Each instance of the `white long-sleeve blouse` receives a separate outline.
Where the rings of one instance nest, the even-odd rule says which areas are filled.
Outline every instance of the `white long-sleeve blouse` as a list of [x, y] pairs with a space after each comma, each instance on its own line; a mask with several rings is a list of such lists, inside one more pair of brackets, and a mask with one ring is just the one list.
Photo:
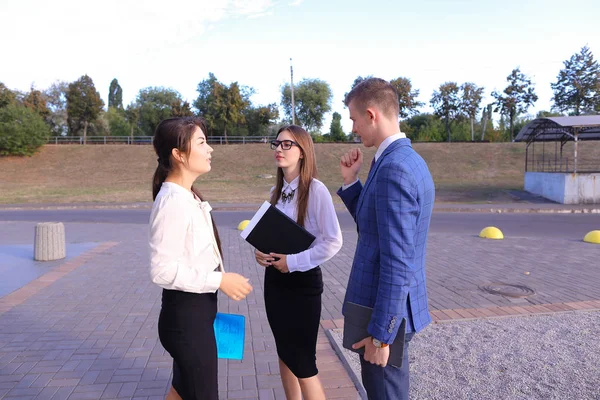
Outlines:
[[210, 214], [211, 208], [208, 202], [201, 201], [190, 191], [172, 182], [164, 182], [154, 202], [151, 214], [149, 228], [150, 266], [150, 274], [152, 281], [162, 288], [197, 293], [213, 293], [220, 287], [223, 271], [223, 263], [215, 238]]
[[[308, 250], [295, 254], [287, 255], [287, 264], [290, 272], [299, 271], [307, 271], [329, 260], [341, 249], [343, 242], [342, 235], [332, 198], [326, 186], [319, 180], [313, 179], [311, 183], [306, 217], [304, 223], [305, 229], [315, 236], [315, 240]], [[282, 211], [289, 217], [297, 221], [297, 205], [299, 176], [289, 183], [284, 181], [282, 192], [287, 194], [295, 190], [293, 198], [289, 201], [284, 202], [281, 196], [275, 206]]]

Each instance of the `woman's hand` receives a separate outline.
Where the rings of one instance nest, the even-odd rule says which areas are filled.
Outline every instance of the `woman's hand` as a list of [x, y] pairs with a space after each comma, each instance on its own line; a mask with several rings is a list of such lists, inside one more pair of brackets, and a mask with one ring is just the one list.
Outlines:
[[272, 262], [271, 260], [271, 265], [283, 273], [289, 273], [289, 271], [287, 263], [287, 256], [283, 254], [274, 253], [270, 253], [270, 255], [273, 260]]
[[227, 272], [228, 273], [223, 273], [221, 283], [219, 289], [229, 297], [234, 300], [239, 301], [244, 299], [253, 289], [249, 283], [249, 279], [239, 274]]
[[255, 257], [258, 264], [264, 267], [268, 267], [271, 266], [274, 259], [271, 255], [263, 253], [257, 250], [255, 250]]

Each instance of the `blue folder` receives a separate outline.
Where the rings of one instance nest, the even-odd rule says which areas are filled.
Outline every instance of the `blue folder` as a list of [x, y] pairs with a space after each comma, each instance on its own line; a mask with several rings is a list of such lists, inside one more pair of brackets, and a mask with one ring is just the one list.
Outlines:
[[214, 328], [217, 345], [218, 358], [227, 359], [242, 360], [243, 358], [245, 335], [245, 316], [241, 315], [225, 313], [217, 313], [214, 323]]

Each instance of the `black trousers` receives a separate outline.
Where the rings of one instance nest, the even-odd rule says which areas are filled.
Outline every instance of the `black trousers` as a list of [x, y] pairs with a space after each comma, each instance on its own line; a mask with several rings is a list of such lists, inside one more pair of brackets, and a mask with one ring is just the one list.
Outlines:
[[217, 293], [199, 294], [163, 289], [161, 310], [158, 325], [159, 338], [163, 346], [173, 358], [173, 386], [183, 400], [218, 400], [218, 370], [217, 351], [213, 325], [217, 310]]

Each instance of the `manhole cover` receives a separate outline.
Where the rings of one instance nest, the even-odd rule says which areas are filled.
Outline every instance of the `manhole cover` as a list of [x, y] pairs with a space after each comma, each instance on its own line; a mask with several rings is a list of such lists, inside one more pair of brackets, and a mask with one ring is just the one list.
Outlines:
[[501, 283], [491, 283], [481, 286], [480, 285], [480, 289], [487, 293], [515, 298], [523, 298], [528, 297], [535, 294], [535, 291], [533, 289], [523, 285], [517, 285]]

